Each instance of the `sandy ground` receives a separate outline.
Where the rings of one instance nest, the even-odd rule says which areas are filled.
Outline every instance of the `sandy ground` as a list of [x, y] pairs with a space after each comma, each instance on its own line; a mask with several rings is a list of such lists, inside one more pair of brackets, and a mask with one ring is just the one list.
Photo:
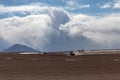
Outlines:
[[45, 55], [38, 54], [32, 55], [34, 54], [27, 55], [29, 54], [2, 54], [1, 52], [0, 57], [0, 80], [120, 80], [120, 55], [118, 54], [111, 55], [113, 54], [107, 55], [95, 55], [75, 56], [57, 55], [51, 55], [43, 54]]

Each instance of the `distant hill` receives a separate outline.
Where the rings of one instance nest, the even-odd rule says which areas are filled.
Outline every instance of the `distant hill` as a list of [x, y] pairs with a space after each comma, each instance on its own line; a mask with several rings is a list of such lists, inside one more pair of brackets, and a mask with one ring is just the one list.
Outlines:
[[39, 51], [25, 45], [18, 44], [14, 44], [16, 45], [13, 45], [8, 48], [3, 51], [5, 52], [39, 52]]

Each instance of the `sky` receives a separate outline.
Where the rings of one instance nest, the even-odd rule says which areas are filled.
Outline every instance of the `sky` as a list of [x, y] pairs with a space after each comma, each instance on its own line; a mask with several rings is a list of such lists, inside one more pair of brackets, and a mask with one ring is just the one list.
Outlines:
[[35, 49], [42, 51], [65, 51], [69, 50], [88, 49], [113, 49], [120, 48], [120, 0], [0, 0], [0, 49], [1, 51], [7, 48], [12, 45], [17, 44], [21, 44], [26, 45]]

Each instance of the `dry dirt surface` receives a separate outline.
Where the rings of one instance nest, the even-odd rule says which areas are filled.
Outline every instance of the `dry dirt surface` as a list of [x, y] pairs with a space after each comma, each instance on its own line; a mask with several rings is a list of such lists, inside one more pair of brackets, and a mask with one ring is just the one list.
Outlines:
[[51, 54], [42, 54], [44, 55], [38, 54], [24, 54], [6, 53], [0, 53], [0, 80], [120, 80], [120, 54], [112, 54], [106, 55], [108, 54], [94, 55], [75, 56], [60, 55]]

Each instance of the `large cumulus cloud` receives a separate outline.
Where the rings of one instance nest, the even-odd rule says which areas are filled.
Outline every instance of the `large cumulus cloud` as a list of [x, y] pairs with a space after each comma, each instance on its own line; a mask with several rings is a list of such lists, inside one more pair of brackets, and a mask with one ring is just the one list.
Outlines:
[[51, 7], [49, 11], [48, 9], [48, 13], [51, 18], [52, 22], [52, 26], [55, 27], [59, 28], [60, 25], [67, 23], [70, 19], [69, 13], [66, 12], [68, 11], [63, 10], [65, 9], [59, 8], [60, 9], [53, 7]]
[[18, 17], [14, 17], [0, 20], [1, 28], [1, 35], [3, 36], [4, 40], [8, 41], [11, 44], [20, 43], [18, 44], [23, 44], [37, 48], [39, 47], [40, 48], [44, 47], [45, 44], [49, 42], [48, 37], [49, 37], [52, 30], [51, 23], [51, 21], [48, 15], [42, 14], [44, 15], [32, 15], [25, 17], [22, 18]]
[[[56, 36], [60, 35], [59, 26], [62, 24], [64, 24], [69, 21], [69, 17], [67, 12], [64, 10], [65, 9], [52, 7], [48, 8], [48, 7], [45, 9], [40, 10], [47, 13], [31, 14], [24, 17], [15, 16], [8, 18], [0, 19], [0, 25], [1, 23], [0, 30], [1, 34], [0, 36], [2, 36], [1, 42], [3, 43], [3, 40], [8, 42], [9, 44], [10, 45], [17, 44], [15, 43], [19, 44], [23, 44], [28, 46], [33, 47], [40, 50], [45, 50], [45, 46], [46, 48], [47, 44], [49, 44], [54, 40]], [[1, 46], [2, 48], [2, 45]]]
[[[0, 46], [1, 49], [7, 48], [9, 46], [17, 43], [18, 44], [23, 44], [34, 48], [43, 51], [52, 51], [71, 50], [80, 49], [85, 48], [85, 49], [104, 48], [115, 48], [120, 47], [119, 45], [120, 41], [119, 42], [120, 36], [119, 38], [120, 30], [120, 15], [119, 13], [115, 14], [107, 15], [100, 17], [102, 16], [93, 16], [82, 14], [77, 14], [71, 13], [67, 11], [62, 8], [55, 7], [51, 7], [45, 6], [46, 7], [37, 8], [39, 7], [34, 7], [34, 9], [29, 9], [29, 15], [23, 17], [14, 15], [13, 17], [6, 18], [0, 19], [0, 43], [3, 43]], [[14, 10], [10, 10], [10, 11], [11, 13], [17, 10], [15, 8]], [[26, 12], [26, 10], [22, 11], [19, 8], [19, 12]], [[5, 13], [4, 10], [1, 14]], [[38, 8], [38, 12], [37, 14], [37, 10]], [[8, 13], [9, 11], [9, 10], [7, 11]]]
[[73, 38], [77, 38], [78, 37], [83, 36], [88, 39], [92, 40], [95, 43], [99, 45], [97, 46], [102, 45], [104, 47], [109, 48], [113, 48], [117, 45], [115, 44], [119, 44], [120, 40], [119, 42], [120, 38], [119, 36], [120, 32], [120, 22], [119, 24], [120, 18], [120, 14], [114, 14], [101, 17], [90, 16], [79, 14], [80, 15], [75, 15], [71, 21], [66, 24], [61, 26], [60, 29], [61, 30], [62, 30], [69, 36]]

